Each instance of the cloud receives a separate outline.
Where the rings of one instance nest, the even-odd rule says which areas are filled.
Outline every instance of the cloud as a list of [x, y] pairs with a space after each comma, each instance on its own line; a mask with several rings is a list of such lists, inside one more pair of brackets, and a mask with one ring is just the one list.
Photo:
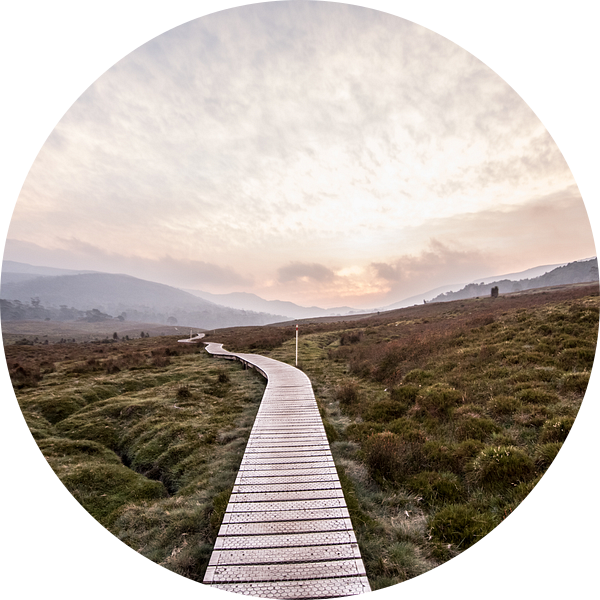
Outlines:
[[328, 283], [334, 280], [335, 275], [334, 271], [320, 264], [315, 263], [309, 264], [296, 262], [280, 268], [277, 271], [277, 280], [281, 283], [288, 283], [300, 280], [307, 279], [319, 283]]
[[402, 294], [406, 297], [444, 283], [460, 282], [469, 279], [473, 272], [490, 268], [491, 261], [489, 256], [476, 248], [445, 244], [435, 239], [431, 239], [427, 248], [417, 255], [403, 255], [390, 262], [374, 262], [370, 265], [374, 277], [383, 280], [389, 284], [389, 296], [396, 294]]

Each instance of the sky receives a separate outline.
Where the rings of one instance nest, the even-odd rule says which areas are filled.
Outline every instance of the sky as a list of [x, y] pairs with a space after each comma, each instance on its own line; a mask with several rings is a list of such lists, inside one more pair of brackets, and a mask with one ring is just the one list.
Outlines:
[[595, 256], [593, 237], [581, 195], [560, 150], [538, 118], [513, 89], [474, 56], [440, 35], [393, 15], [351, 5], [304, 2], [278, 2], [240, 7], [205, 16], [166, 32], [124, 57], [82, 93], [49, 136], [25, 181], [10, 224], [4, 258], [39, 265], [123, 273], [179, 287], [219, 293], [243, 291], [304, 305], [378, 307], [439, 286]]

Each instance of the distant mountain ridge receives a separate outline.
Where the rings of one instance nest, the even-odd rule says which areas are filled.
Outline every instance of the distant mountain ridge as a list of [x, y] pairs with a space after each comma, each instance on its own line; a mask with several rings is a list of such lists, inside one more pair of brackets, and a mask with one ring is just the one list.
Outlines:
[[214, 294], [202, 291], [189, 289], [185, 291], [220, 305], [226, 306], [232, 308], [251, 310], [262, 312], [281, 314], [290, 319], [298, 318], [299, 319], [324, 316], [354, 314], [364, 312], [364, 311], [345, 306], [326, 309], [314, 306], [310, 307], [304, 307], [289, 301], [271, 300], [266, 300], [252, 293], [242, 292], [237, 292], [226, 294]]
[[457, 291], [443, 293], [433, 298], [430, 302], [444, 302], [490, 295], [492, 287], [498, 287], [499, 293], [509, 293], [551, 286], [592, 282], [599, 281], [598, 262], [596, 258], [573, 262], [553, 269], [540, 276], [529, 279], [513, 280], [506, 279], [498, 280], [487, 283], [472, 283]]
[[221, 306], [170, 286], [140, 279], [128, 275], [93, 273], [37, 276], [28, 280], [2, 283], [1, 295], [4, 300], [28, 303], [33, 299], [40, 302], [42, 306], [59, 308], [63, 306], [85, 311], [95, 309], [115, 317], [124, 314], [127, 320], [163, 324], [176, 322], [187, 326], [211, 329], [220, 327], [267, 324], [284, 320], [286, 316], [239, 310]]

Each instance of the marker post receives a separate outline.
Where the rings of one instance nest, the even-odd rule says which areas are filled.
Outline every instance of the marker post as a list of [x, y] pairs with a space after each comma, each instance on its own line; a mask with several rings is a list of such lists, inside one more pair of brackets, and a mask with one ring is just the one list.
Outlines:
[[296, 368], [298, 365], [298, 324], [296, 324], [296, 364], [295, 362]]

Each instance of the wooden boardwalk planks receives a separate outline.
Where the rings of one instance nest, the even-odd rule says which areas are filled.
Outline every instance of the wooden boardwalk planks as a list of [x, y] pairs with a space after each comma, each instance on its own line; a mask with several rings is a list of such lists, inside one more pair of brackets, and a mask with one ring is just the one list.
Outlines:
[[370, 588], [310, 381], [304, 373], [289, 365], [260, 355], [228, 353], [220, 344], [209, 343], [206, 349], [211, 354], [232, 360], [239, 360], [261, 372], [268, 381], [204, 579], [204, 583], [235, 593], [265, 598], [296, 599], [344, 597], [369, 592]]

